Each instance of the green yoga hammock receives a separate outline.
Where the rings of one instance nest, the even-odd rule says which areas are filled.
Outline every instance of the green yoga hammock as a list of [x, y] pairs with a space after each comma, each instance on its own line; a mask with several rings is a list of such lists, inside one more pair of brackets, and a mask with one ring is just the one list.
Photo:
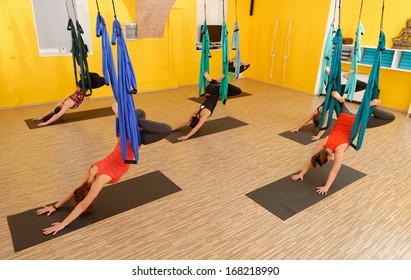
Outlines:
[[73, 59], [74, 73], [75, 77], [76, 85], [77, 86], [79, 82], [77, 75], [77, 69], [76, 65], [78, 65], [80, 69], [80, 73], [81, 87], [85, 94], [89, 89], [90, 93], [84, 95], [89, 96], [92, 94], [92, 88], [88, 65], [87, 60], [87, 48], [81, 35], [85, 33], [84, 32], [78, 20], [77, 21], [76, 11], [72, 0], [72, 4], [75, 17], [75, 24], [70, 16], [68, 7], [67, 2], [65, 2], [68, 16], [69, 18], [67, 28], [67, 30], [71, 32], [72, 42], [72, 48], [71, 50]]

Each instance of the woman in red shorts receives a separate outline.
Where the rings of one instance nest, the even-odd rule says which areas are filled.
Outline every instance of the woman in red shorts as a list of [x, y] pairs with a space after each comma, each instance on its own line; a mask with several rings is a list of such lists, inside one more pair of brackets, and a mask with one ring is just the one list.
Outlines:
[[[81, 179], [74, 189], [56, 203], [54, 205], [44, 206], [36, 211], [37, 215], [47, 214], [49, 216], [65, 203], [73, 198], [74, 202], [76, 206], [68, 216], [63, 221], [54, 223], [49, 227], [42, 230], [44, 235], [52, 234], [54, 235], [58, 232], [63, 229], [82, 214], [88, 212], [92, 208], [94, 200], [105, 185], [116, 183], [129, 169], [131, 166], [123, 161], [119, 136], [117, 142], [113, 151], [103, 159], [90, 166], [83, 175]], [[137, 110], [137, 117], [139, 121], [139, 126], [141, 139], [141, 143], [146, 145], [159, 141], [171, 133], [171, 128], [169, 125], [148, 120], [145, 120], [145, 113], [141, 110]], [[126, 159], [134, 160], [134, 155], [130, 144], [127, 140], [127, 152]], [[117, 117], [117, 102], [112, 107]]]
[[[291, 176], [291, 180], [303, 180], [303, 177], [309, 170], [317, 165], [321, 166], [327, 163], [334, 154], [334, 163], [324, 186], [317, 187], [317, 193], [322, 194], [320, 195], [326, 194], [334, 181], [339, 171], [343, 161], [344, 153], [350, 146], [350, 138], [352, 129], [356, 116], [357, 115], [352, 114], [343, 106], [343, 108], [337, 119], [337, 120], [332, 130], [328, 136], [321, 140], [315, 149], [314, 154], [304, 168], [297, 174]], [[337, 99], [340, 103], [344, 103], [345, 99], [338, 94], [337, 91], [332, 92], [332, 96]], [[378, 106], [382, 101], [375, 99], [370, 102], [370, 106]]]

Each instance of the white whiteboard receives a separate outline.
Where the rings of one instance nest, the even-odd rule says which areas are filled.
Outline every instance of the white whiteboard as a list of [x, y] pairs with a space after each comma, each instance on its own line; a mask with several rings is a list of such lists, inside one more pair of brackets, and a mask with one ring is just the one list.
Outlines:
[[92, 54], [92, 49], [89, 12], [87, 0], [32, 0], [33, 11], [34, 15], [39, 51], [40, 56], [65, 56], [72, 55], [71, 52], [72, 45], [71, 32], [67, 28], [69, 17], [71, 17], [74, 23], [77, 18], [84, 32], [82, 35], [84, 41], [87, 46], [89, 54]]

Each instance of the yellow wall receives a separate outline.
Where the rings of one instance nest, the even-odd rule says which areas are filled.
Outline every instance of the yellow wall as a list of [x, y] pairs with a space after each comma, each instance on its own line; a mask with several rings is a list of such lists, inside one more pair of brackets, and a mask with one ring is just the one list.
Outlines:
[[[322, 4], [318, 1], [318, 5], [314, 4], [315, 1], [295, 0], [284, 1], [276, 0], [271, 1], [255, 1], [254, 14], [249, 21], [249, 33], [250, 35], [246, 44], [248, 48], [248, 60], [253, 61], [249, 71], [246, 76], [251, 78], [297, 90], [312, 93], [315, 87], [322, 48], [328, 16], [329, 8], [328, 4]], [[270, 78], [272, 58], [272, 50], [276, 18], [278, 18], [278, 22], [277, 45], [275, 53], [272, 74], [272, 78]], [[292, 20], [290, 31], [289, 50], [287, 60], [284, 59], [287, 36], [291, 18]], [[284, 65], [285, 65], [284, 78], [283, 82], [283, 76]]]
[[[407, 111], [411, 102], [411, 72], [398, 71], [382, 68], [380, 74], [380, 90], [381, 88], [380, 98], [383, 106], [397, 109]], [[392, 43], [391, 38], [396, 37], [405, 25], [406, 20], [411, 17], [411, 1], [407, 0], [390, 0], [385, 1], [383, 27], [387, 42], [385, 48], [392, 48]], [[365, 32], [361, 42], [362, 46], [376, 47], [378, 43], [382, 9], [382, 1], [364, 1], [361, 19]], [[344, 0], [342, 9], [341, 24], [344, 37], [350, 37], [354, 39], [359, 17], [360, 7], [361, 1], [353, 0]], [[358, 69], [360, 73], [369, 74], [372, 67], [362, 66]], [[350, 65], [344, 64], [343, 69], [348, 70]]]
[[[2, 90], [0, 96], [0, 108], [10, 107], [58, 101], [72, 93], [74, 89], [75, 81], [71, 56], [39, 57], [38, 46], [31, 0], [1, 0], [0, 5], [0, 17], [2, 21], [0, 28], [0, 39], [3, 45], [0, 51], [0, 84]], [[141, 92], [176, 87], [180, 85], [193, 84], [198, 80], [198, 75], [193, 73], [199, 63], [199, 56], [195, 48], [195, 5], [195, 1], [177, 0], [170, 14], [171, 22], [175, 27], [170, 26], [169, 20], [165, 29], [163, 38], [155, 39], [143, 39], [127, 41], [128, 50], [136, 74], [138, 90]], [[89, 0], [90, 24], [93, 50], [93, 54], [88, 56], [90, 71], [101, 73], [101, 39], [95, 36], [95, 20], [97, 13], [95, 1]], [[135, 22], [135, 0], [124, 0], [122, 1], [115, 1], [117, 17], [122, 24], [129, 22]], [[99, 1], [101, 14], [105, 18], [110, 36], [112, 31], [113, 13], [111, 1]], [[104, 87], [93, 91], [92, 98], [107, 96], [112, 96], [111, 87]], [[116, 56], [116, 47], [112, 47], [115, 58]], [[69, 32], [65, 30], [61, 32]]]
[[[253, 79], [309, 93], [314, 93], [325, 35], [328, 28], [328, 15], [333, 6], [333, 1], [279, 0], [255, 1], [254, 14], [250, 16], [250, 1], [238, 1], [237, 15], [240, 26], [241, 56], [243, 60], [251, 61], [252, 66], [242, 75]], [[74, 82], [72, 60], [71, 56], [63, 57], [39, 57], [31, 0], [1, 0], [0, 5], [0, 16], [2, 20], [0, 27], [0, 38], [2, 45], [0, 52], [0, 108], [59, 101], [73, 92]], [[157, 39], [139, 39], [135, 41], [127, 41], [128, 50], [136, 73], [138, 90], [144, 92], [198, 83], [200, 54], [195, 48], [196, 34], [196, 13], [197, 5], [195, 0], [176, 0], [168, 19], [164, 32], [164, 37]], [[382, 69], [381, 74], [381, 98], [385, 106], [407, 111], [411, 99], [410, 73]], [[384, 28], [389, 42], [404, 26], [405, 20], [411, 16], [407, 14], [411, 7], [411, 2], [407, 0], [391, 0], [386, 3]], [[366, 33], [363, 38], [363, 45], [375, 46], [378, 39], [378, 31], [381, 12], [380, 1], [364, 1], [362, 20]], [[359, 0], [343, 0], [342, 23], [343, 34], [346, 38], [355, 33], [359, 10]], [[135, 0], [115, 1], [118, 20], [122, 23], [135, 22]], [[101, 73], [101, 39], [92, 34], [93, 53], [88, 59], [91, 70]], [[107, 22], [110, 35], [113, 16], [111, 1], [99, 1], [100, 9]], [[235, 0], [228, 0], [227, 21], [230, 42], [235, 19]], [[212, 51], [211, 66], [211, 75], [215, 76], [221, 74], [221, 51]], [[279, 18], [276, 54], [273, 65], [272, 78], [270, 74], [272, 58], [271, 54], [275, 19]], [[289, 55], [286, 61], [285, 75], [283, 82], [284, 51], [290, 19], [292, 20]], [[95, 29], [96, 6], [94, 0], [89, 0], [90, 26], [93, 33]], [[94, 90], [92, 97], [113, 96], [110, 87]], [[367, 71], [370, 67], [363, 67], [363, 71]], [[230, 56], [235, 55], [232, 50]]]

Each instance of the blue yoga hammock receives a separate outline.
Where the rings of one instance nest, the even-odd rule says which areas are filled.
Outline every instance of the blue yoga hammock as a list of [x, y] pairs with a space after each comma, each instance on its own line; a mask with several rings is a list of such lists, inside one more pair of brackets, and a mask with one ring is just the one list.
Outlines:
[[[127, 163], [137, 164], [139, 157], [138, 149], [141, 144], [140, 132], [136, 115], [133, 97], [131, 93], [137, 93], [136, 80], [123, 35], [121, 25], [115, 17], [113, 24], [113, 31], [111, 45], [110, 41], [105, 21], [98, 10], [96, 21], [96, 36], [102, 38], [102, 58], [103, 72], [106, 84], [111, 84], [113, 94], [118, 104], [118, 117], [116, 120], [116, 135], [120, 137], [120, 142], [123, 160]], [[112, 51], [111, 46], [117, 44], [117, 55], [118, 77], [117, 76]], [[129, 141], [134, 154], [134, 160], [127, 159], [127, 141]], [[98, 2], [96, 2], [98, 9]]]
[[239, 26], [238, 21], [236, 21], [234, 26], [234, 30], [232, 40], [232, 48], [236, 50], [235, 59], [235, 78], [238, 78], [240, 73], [241, 64], [240, 53], [240, 43], [239, 30]]
[[117, 93], [117, 76], [113, 57], [109, 35], [107, 30], [105, 21], [99, 12], [97, 16], [96, 23], [96, 36], [102, 38], [101, 42], [102, 44], [102, 72], [104, 76], [106, 85], [111, 85], [112, 89], [114, 95], [116, 100], [118, 100]]
[[[140, 135], [137, 117], [136, 116], [134, 102], [132, 93], [137, 93], [137, 88], [135, 76], [123, 34], [120, 22], [115, 18], [113, 25], [112, 44], [115, 45], [117, 41], [117, 61], [118, 75], [117, 90], [118, 116], [117, 131], [120, 138], [123, 159], [128, 163], [137, 163], [139, 156], [138, 149], [141, 144], [141, 140]], [[127, 148], [126, 150], [127, 140], [129, 140], [136, 160], [127, 160], [126, 157]]]

